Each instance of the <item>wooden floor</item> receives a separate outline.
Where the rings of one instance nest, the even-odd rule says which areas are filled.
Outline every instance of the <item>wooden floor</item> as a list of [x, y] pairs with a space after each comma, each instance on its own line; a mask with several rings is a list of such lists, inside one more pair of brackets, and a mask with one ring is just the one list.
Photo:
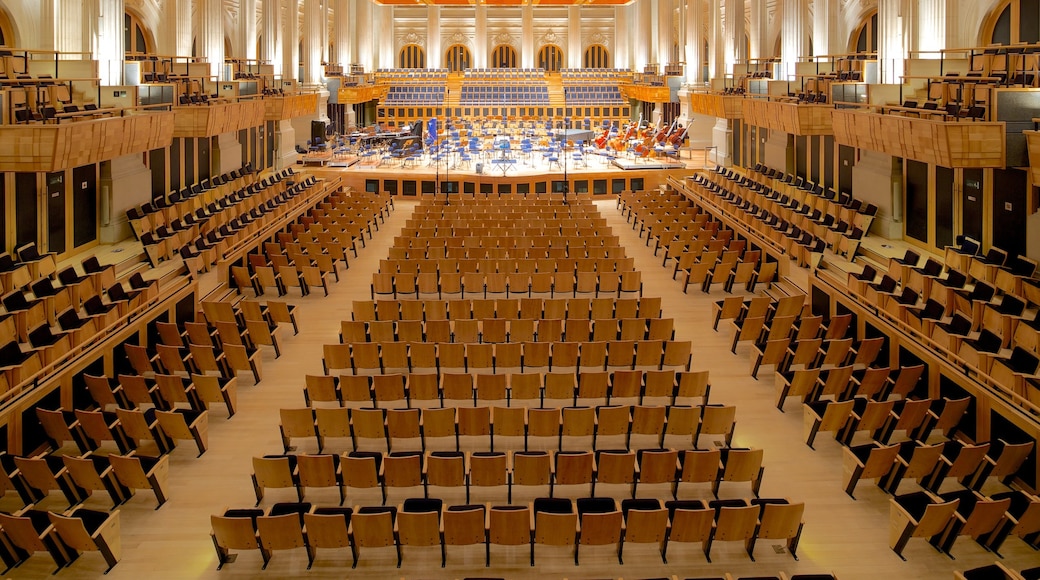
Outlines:
[[[990, 564], [997, 558], [966, 538], [959, 539], [953, 550], [955, 561], [939, 553], [922, 540], [912, 540], [903, 554], [909, 559], [904, 563], [887, 547], [889, 498], [869, 481], [861, 482], [854, 501], [841, 491], [841, 447], [827, 436], [818, 437], [815, 452], [804, 444], [801, 410], [791, 401], [785, 414], [776, 411], [772, 376], [763, 372], [759, 381], [749, 378], [747, 346], [730, 355], [731, 328], [724, 323], [716, 334], [710, 327], [710, 302], [722, 297], [721, 291], [709, 296], [693, 289], [687, 296], [616, 210], [613, 199], [596, 202], [643, 274], [645, 294], [662, 296], [664, 316], [676, 319], [677, 338], [694, 341], [694, 369], [711, 369], [712, 401], [738, 404], [735, 445], [765, 448], [763, 497], [785, 497], [806, 502], [805, 525], [797, 562], [774, 542], [762, 540], [756, 549], [757, 562], [751, 562], [740, 543], [716, 542], [709, 565], [697, 547], [673, 544], [665, 566], [653, 546], [626, 545], [625, 564], [619, 566], [611, 548], [583, 549], [580, 568], [574, 566], [570, 552], [538, 546], [536, 568], [528, 565], [526, 548], [492, 548], [492, 568], [484, 568], [482, 546], [449, 552], [447, 569], [440, 569], [438, 549], [405, 549], [403, 566], [396, 570], [392, 549], [364, 549], [358, 569], [351, 571], [349, 550], [320, 550], [314, 569], [307, 573], [305, 550], [277, 553], [264, 573], [259, 553], [243, 553], [217, 573], [217, 560], [209, 536], [209, 516], [228, 507], [251, 507], [255, 501], [250, 480], [252, 456], [282, 452], [278, 431], [278, 409], [303, 406], [303, 374], [321, 372], [321, 345], [337, 341], [340, 320], [350, 318], [352, 299], [368, 299], [370, 277], [416, 202], [397, 198], [395, 211], [331, 290], [330, 296], [288, 297], [298, 305], [299, 336], [283, 335], [281, 359], [265, 351], [262, 383], [253, 387], [251, 378], [241, 374], [239, 413], [230, 421], [218, 407], [211, 411], [209, 452], [197, 459], [193, 444], [183, 443], [172, 453], [170, 501], [157, 512], [151, 492], [142, 491], [121, 508], [123, 560], [107, 575], [112, 578], [284, 578], [294, 576], [318, 578], [458, 578], [478, 576], [516, 578], [647, 578], [676, 574], [680, 577], [729, 573], [737, 575], [832, 572], [842, 579], [952, 578], [952, 570]], [[1015, 569], [1040, 565], [1040, 555], [1016, 538], [1009, 538], [1003, 549], [1006, 564]], [[57, 577], [96, 578], [105, 567], [98, 554], [86, 554]], [[15, 578], [45, 578], [53, 569], [51, 559], [40, 553], [9, 575]], [[328, 505], [338, 503], [338, 494], [332, 489], [308, 491], [307, 501]], [[719, 497], [748, 497], [747, 484], [723, 484]], [[296, 501], [293, 490], [269, 490], [263, 506], [279, 501]], [[57, 510], [66, 507], [58, 494], [52, 494], [40, 507]], [[104, 494], [97, 494], [86, 504], [103, 510], [111, 506]], [[17, 498], [10, 495], [0, 509], [18, 509]], [[448, 503], [464, 503], [464, 494], [444, 497]], [[916, 484], [906, 480], [899, 491], [916, 491]], [[361, 498], [362, 504], [378, 503], [378, 494]], [[300, 444], [299, 452], [313, 451], [314, 442]], [[989, 483], [984, 491], [999, 492], [999, 484]]]

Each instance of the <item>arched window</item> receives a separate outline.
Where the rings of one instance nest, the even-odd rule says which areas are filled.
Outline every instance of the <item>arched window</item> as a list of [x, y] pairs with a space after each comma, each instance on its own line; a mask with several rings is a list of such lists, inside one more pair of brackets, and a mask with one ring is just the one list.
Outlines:
[[557, 72], [562, 68], [563, 60], [563, 51], [559, 46], [552, 44], [547, 44], [538, 51], [537, 66], [548, 72]]
[[16, 46], [16, 40], [13, 26], [9, 16], [4, 9], [0, 6], [0, 46]]
[[471, 67], [472, 60], [470, 50], [464, 45], [460, 44], [456, 44], [449, 47], [445, 54], [445, 60], [446, 66], [450, 72], [461, 72]]
[[1040, 19], [1037, 18], [1038, 4], [1037, 0], [1005, 0], [998, 3], [983, 21], [980, 33], [980, 44], [1002, 44], [1033, 43], [1040, 42]]
[[491, 56], [491, 64], [492, 68], [517, 68], [517, 55], [516, 51], [512, 46], [506, 45], [500, 45], [493, 48]]
[[850, 51], [857, 53], [873, 53], [877, 51], [878, 39], [878, 14], [876, 9], [865, 18], [852, 34], [851, 39]]
[[155, 51], [154, 39], [151, 34], [143, 25], [140, 19], [134, 14], [127, 11], [124, 15], [124, 51], [128, 54], [153, 54]]
[[610, 54], [607, 48], [599, 44], [595, 44], [589, 46], [585, 51], [583, 58], [583, 64], [584, 68], [611, 68]]
[[421, 46], [414, 44], [407, 44], [400, 50], [398, 60], [398, 66], [401, 68], [425, 68], [425, 54], [424, 50]]

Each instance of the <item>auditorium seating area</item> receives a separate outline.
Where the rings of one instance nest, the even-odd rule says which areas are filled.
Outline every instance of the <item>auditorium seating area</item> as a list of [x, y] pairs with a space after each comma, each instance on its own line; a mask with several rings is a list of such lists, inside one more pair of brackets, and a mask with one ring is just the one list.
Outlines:
[[548, 87], [543, 83], [526, 83], [497, 84], [493, 82], [477, 83], [470, 81], [462, 85], [459, 103], [464, 106], [481, 105], [549, 105]]
[[384, 105], [429, 105], [438, 106], [443, 104], [445, 93], [445, 87], [441, 86], [391, 86], [387, 95], [383, 102]]

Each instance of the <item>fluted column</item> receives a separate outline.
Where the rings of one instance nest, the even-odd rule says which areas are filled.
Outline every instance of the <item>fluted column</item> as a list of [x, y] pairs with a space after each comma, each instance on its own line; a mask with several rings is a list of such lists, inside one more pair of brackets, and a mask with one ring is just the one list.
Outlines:
[[535, 65], [535, 51], [533, 21], [533, 7], [526, 3], [522, 8], [522, 27], [521, 50], [521, 67], [528, 68], [533, 68]]
[[749, 27], [748, 31], [749, 43], [749, 51], [748, 58], [768, 58], [772, 56], [772, 50], [768, 43], [768, 16], [766, 0], [748, 0], [749, 4]]
[[568, 32], [567, 59], [565, 66], [572, 68], [580, 68], [582, 65], [582, 49], [581, 26], [581, 7], [576, 5], [568, 7]]
[[375, 60], [373, 57], [372, 36], [372, 4], [370, 0], [356, 0], [356, 10], [355, 37], [357, 52], [355, 53], [356, 61], [365, 67], [366, 72], [370, 72], [375, 69]]
[[395, 7], [386, 5], [375, 4], [372, 8], [373, 12], [374, 28], [376, 30], [389, 32], [389, 34], [380, 34], [376, 36], [377, 44], [377, 66], [384, 68], [391, 68], [396, 66], [396, 53], [394, 49], [394, 20], [393, 16]]
[[704, 57], [702, 32], [703, 28], [703, 0], [682, 0], [687, 3], [686, 18], [686, 40], [685, 44], [686, 74], [686, 79], [688, 83], [700, 84], [704, 82], [702, 67], [702, 62]]
[[637, 0], [633, 5], [635, 12], [635, 44], [634, 49], [635, 67], [638, 72], [642, 72], [645, 65], [656, 61], [656, 49], [654, 43], [654, 31], [657, 23], [653, 18], [653, 5], [655, 0]]
[[351, 0], [336, 0], [335, 10], [334, 13], [336, 62], [343, 66], [344, 73], [349, 72], [349, 67], [353, 54], [351, 37], [351, 28], [354, 19], [351, 16], [352, 8], [352, 4]]
[[286, 8], [282, 36], [282, 74], [284, 80], [299, 80], [299, 0], [286, 0], [285, 4]]
[[839, 18], [840, 8], [838, 0], [813, 0], [813, 40], [814, 54], [819, 55], [841, 54], [846, 52], [839, 34]]
[[629, 27], [629, 15], [630, 7], [621, 5], [614, 8], [615, 14], [615, 23], [614, 40], [615, 44], [614, 57], [614, 66], [618, 68], [632, 68], [631, 55], [631, 46], [633, 34]]
[[658, 4], [657, 23], [657, 59], [662, 67], [663, 73], [663, 66], [676, 60], [673, 56], [673, 51], [675, 42], [674, 35], [675, 13], [674, 4], [673, 0], [657, 0]]
[[97, 2], [84, 2], [80, 0], [59, 0], [57, 4], [57, 11], [55, 15], [53, 46], [55, 50], [65, 52], [91, 52], [91, 41], [94, 37], [93, 33], [99, 7]]
[[442, 65], [442, 55], [440, 21], [440, 16], [441, 8], [437, 5], [431, 4], [427, 6], [427, 39], [426, 60], [428, 68], [440, 68]]
[[707, 14], [708, 32], [708, 81], [717, 78], [722, 78], [724, 74], [725, 63], [722, 24], [721, 5], [718, 0], [708, 0], [707, 4], [708, 8]]
[[257, 59], [257, 20], [256, 16], [257, 4], [257, 0], [240, 0], [240, 13], [239, 18], [240, 22], [239, 29], [238, 54], [247, 59]]
[[488, 45], [487, 22], [487, 5], [481, 2], [474, 7], [474, 43], [471, 66], [475, 68], [482, 68], [487, 67]]
[[937, 51], [947, 48], [947, 0], [918, 0], [917, 11], [918, 32], [916, 36], [917, 42], [917, 50], [932, 53], [922, 55], [923, 58], [939, 58]]
[[[221, 0], [196, 0], [198, 28], [196, 39], [197, 56], [204, 58], [209, 64], [209, 76], [214, 77], [220, 77], [224, 59], [224, 45], [223, 8]], [[120, 16], [120, 39], [122, 34], [122, 16]]]
[[807, 27], [808, 11], [807, 0], [783, 0], [782, 17], [781, 64], [781, 80], [793, 79], [796, 72], [796, 64], [799, 58], [809, 54]]
[[[281, 0], [262, 0], [262, 44], [259, 58], [273, 65], [275, 75], [282, 75], [282, 65], [280, 36], [281, 32]], [[174, 0], [178, 2], [187, 2], [187, 0]]]
[[904, 44], [902, 16], [901, 12], [902, 4], [901, 0], [879, 0], [878, 7], [878, 55], [881, 83], [892, 84], [899, 82], [903, 72]]
[[121, 85], [123, 81], [124, 39], [124, 24], [125, 8], [123, 0], [97, 0], [97, 31], [94, 50], [94, 59], [98, 61], [99, 76], [101, 85]]
[[725, 73], [731, 73], [735, 62], [746, 60], [745, 47], [745, 7], [744, 0], [726, 0], [725, 29], [724, 34], [725, 56]]
[[304, 15], [303, 20], [304, 32], [302, 36], [303, 48], [302, 58], [303, 62], [303, 83], [310, 85], [319, 83], [322, 77], [321, 62], [322, 48], [321, 44], [322, 40], [321, 28], [325, 25], [322, 19], [320, 0], [304, 0]]

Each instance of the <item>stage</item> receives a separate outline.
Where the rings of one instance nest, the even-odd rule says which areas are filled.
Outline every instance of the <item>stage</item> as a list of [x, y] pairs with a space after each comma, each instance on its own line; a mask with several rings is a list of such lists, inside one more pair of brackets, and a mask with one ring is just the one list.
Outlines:
[[370, 191], [384, 191], [399, 195], [411, 195], [449, 192], [454, 193], [529, 193], [562, 192], [566, 183], [567, 191], [578, 193], [608, 194], [631, 189], [639, 190], [654, 189], [665, 183], [670, 176], [682, 177], [704, 167], [704, 151], [681, 150], [678, 156], [637, 158], [626, 153], [610, 154], [602, 150], [573, 148], [555, 152], [538, 150], [523, 151], [512, 148], [508, 150], [489, 149], [485, 151], [457, 151], [440, 155], [427, 153], [396, 156], [389, 151], [369, 151], [358, 154], [336, 153], [332, 160], [319, 167], [307, 167], [308, 171], [321, 175], [334, 175], [343, 179], [345, 184], [359, 190]]

